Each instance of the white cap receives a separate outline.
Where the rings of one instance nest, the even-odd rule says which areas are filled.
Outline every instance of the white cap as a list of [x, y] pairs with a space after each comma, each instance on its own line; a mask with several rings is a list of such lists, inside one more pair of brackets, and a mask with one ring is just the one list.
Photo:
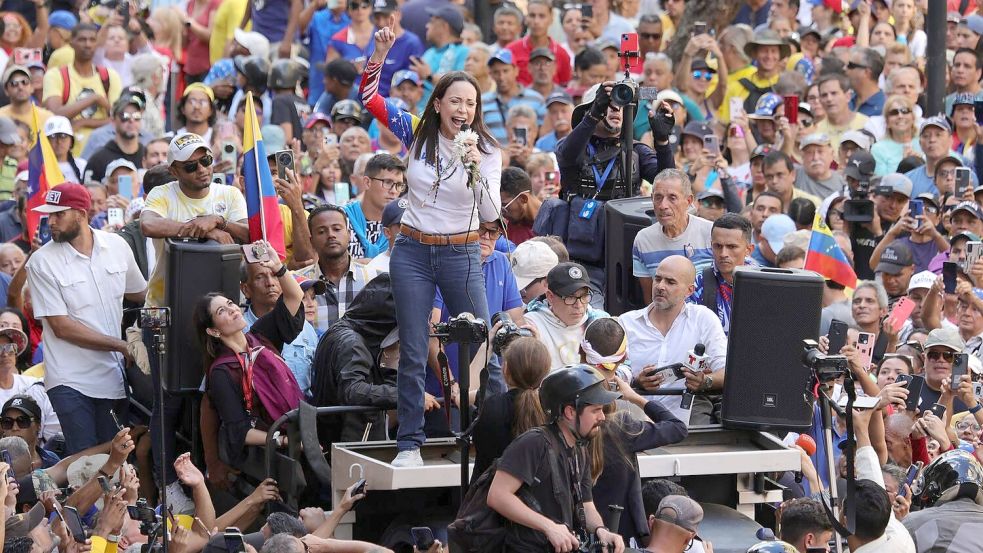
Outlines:
[[26, 171], [21, 171], [16, 175], [15, 180], [16, 181], [25, 181], [25, 182], [29, 180], [29, 172], [25, 170]]
[[56, 134], [66, 134], [74, 137], [74, 132], [71, 123], [67, 117], [55, 115], [48, 118], [44, 125], [44, 132], [46, 137], [50, 137]]
[[186, 161], [199, 149], [204, 148], [211, 154], [211, 149], [207, 142], [198, 134], [190, 133], [184, 133], [174, 137], [169, 144], [168, 157], [168, 165], [176, 161], [181, 162]]
[[910, 292], [916, 289], [931, 289], [937, 278], [937, 275], [931, 271], [926, 270], [916, 273], [911, 277], [907, 291]]
[[234, 30], [234, 40], [245, 49], [249, 51], [250, 55], [258, 56], [264, 59], [268, 59], [270, 50], [270, 42], [265, 36], [257, 32], [245, 31], [238, 28]]
[[559, 260], [555, 252], [544, 242], [529, 240], [518, 245], [513, 252], [511, 262], [513, 271], [519, 291], [525, 288], [534, 280], [546, 277], [552, 268], [558, 264]]
[[673, 90], [669, 89], [665, 89], [658, 92], [656, 102], [669, 101], [675, 102], [680, 105], [685, 105], [681, 97], [678, 93]]
[[857, 145], [860, 149], [869, 151], [871, 146], [871, 137], [865, 133], [858, 130], [849, 130], [841, 136], [840, 143], [847, 142], [852, 142]]
[[137, 170], [136, 166], [130, 161], [124, 158], [119, 158], [114, 160], [106, 167], [104, 175], [106, 179], [112, 176], [113, 172], [121, 168], [125, 168], [130, 170], [136, 172]]

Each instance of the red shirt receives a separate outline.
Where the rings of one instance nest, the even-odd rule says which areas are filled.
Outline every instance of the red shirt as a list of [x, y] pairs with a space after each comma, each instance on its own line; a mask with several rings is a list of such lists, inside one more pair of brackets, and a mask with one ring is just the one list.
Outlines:
[[[518, 82], [527, 87], [532, 85], [533, 79], [528, 69], [530, 53], [533, 49], [530, 42], [530, 38], [526, 36], [511, 43], [506, 47], [512, 52], [513, 62], [519, 70]], [[572, 77], [572, 65], [569, 55], [561, 45], [550, 38], [549, 47], [555, 56], [556, 71], [554, 78], [555, 83], [565, 87]]]

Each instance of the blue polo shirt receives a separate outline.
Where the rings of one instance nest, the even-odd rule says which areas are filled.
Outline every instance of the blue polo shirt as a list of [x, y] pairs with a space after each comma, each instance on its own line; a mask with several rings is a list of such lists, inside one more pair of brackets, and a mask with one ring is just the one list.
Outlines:
[[[311, 397], [310, 389], [312, 378], [312, 362], [319, 338], [312, 324], [305, 320], [302, 330], [293, 342], [284, 344], [280, 355], [294, 376], [302, 393], [307, 399]], [[242, 314], [247, 326], [243, 331], [247, 333], [258, 318], [250, 307]]]
[[[346, 26], [332, 35], [328, 45], [329, 50], [333, 48], [338, 53], [340, 57], [350, 61], [354, 64], [356, 68], [364, 67], [374, 50], [374, 40], [370, 40], [364, 49], [358, 45], [349, 41], [349, 26]], [[355, 85], [356, 90], [361, 79], [357, 79]], [[373, 28], [373, 35], [377, 29]]]
[[405, 31], [402, 35], [396, 39], [392, 48], [389, 52], [382, 69], [379, 86], [379, 92], [383, 97], [388, 97], [393, 75], [398, 71], [410, 69], [410, 57], [423, 58], [426, 49], [420, 38], [415, 34], [409, 31]]
[[518, 105], [526, 105], [534, 109], [537, 115], [537, 125], [542, 125], [545, 114], [545, 102], [542, 96], [534, 90], [529, 88], [524, 88], [507, 102], [501, 100], [496, 92], [489, 92], [482, 95], [482, 117], [490, 133], [502, 144], [506, 144], [508, 140], [505, 123], [509, 109]]
[[[342, 11], [338, 14], [334, 14], [331, 10], [325, 8], [315, 12], [308, 27], [307, 32], [310, 38], [310, 60], [324, 60], [326, 57], [328, 45], [333, 35], [350, 24], [351, 20], [346, 11]], [[312, 106], [318, 100], [324, 91], [323, 72], [317, 68], [317, 63], [311, 63], [309, 73], [309, 88], [308, 99]]]
[[[496, 250], [483, 262], [481, 267], [485, 282], [486, 297], [490, 316], [502, 311], [506, 311], [523, 305], [517, 284], [508, 259], [504, 254]], [[426, 391], [437, 397], [443, 397], [443, 392], [440, 381], [432, 370], [427, 370], [426, 375]], [[457, 362], [457, 344], [447, 344], [444, 349], [448, 359], [448, 365], [456, 381], [458, 373]], [[449, 312], [443, 302], [439, 287], [435, 296], [434, 309], [441, 309], [441, 321], [447, 321], [449, 317]], [[471, 382], [472, 389], [477, 388], [478, 382]]]
[[[912, 197], [925, 193], [930, 193], [938, 197], [939, 193], [932, 176], [928, 175], [926, 165], [922, 165], [904, 174], [912, 181]], [[975, 170], [970, 170], [971, 187], [975, 188], [979, 182]], [[954, 152], [950, 152], [950, 154], [960, 159], [964, 158]], [[966, 165], [972, 169], [972, 165]]]
[[864, 102], [858, 106], [856, 106], [856, 96], [851, 100], [850, 105], [852, 111], [856, 111], [868, 117], [879, 116], [883, 114], [884, 106], [886, 101], [886, 97], [883, 91], [879, 91]]

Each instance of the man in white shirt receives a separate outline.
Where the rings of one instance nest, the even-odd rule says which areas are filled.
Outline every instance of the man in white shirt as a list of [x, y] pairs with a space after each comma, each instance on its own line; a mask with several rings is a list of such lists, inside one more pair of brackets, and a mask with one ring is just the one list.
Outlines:
[[85, 187], [65, 182], [47, 191], [44, 204], [33, 209], [47, 215], [52, 239], [33, 254], [26, 265], [35, 316], [42, 321], [46, 371], [45, 384], [52, 404], [61, 422], [66, 441], [66, 454], [71, 454], [113, 439], [118, 431], [109, 410], [126, 413], [126, 399], [121, 362], [128, 357], [126, 341], [120, 338], [123, 299], [142, 302], [148, 286], [126, 242], [117, 235], [92, 229], [88, 225], [88, 211], [91, 207], [91, 199]]
[[[660, 263], [652, 280], [652, 302], [648, 307], [623, 314], [619, 318], [627, 333], [629, 354], [636, 383], [644, 389], [654, 391], [660, 388], [681, 389], [704, 394], [723, 389], [727, 342], [720, 320], [714, 312], [702, 305], [690, 304], [684, 301], [695, 291], [695, 266], [684, 256], [669, 256]], [[681, 420], [688, 421], [690, 425], [709, 424], [712, 407], [709, 401], [703, 397], [694, 398], [692, 410], [682, 408], [680, 396], [655, 396]], [[676, 363], [686, 363], [690, 353], [698, 343], [706, 347], [707, 369], [703, 372], [685, 371], [685, 378], [676, 378], [671, 374], [655, 370]]]
[[539, 340], [545, 344], [550, 353], [551, 369], [558, 369], [568, 365], [580, 362], [580, 346], [588, 321], [608, 315], [602, 311], [594, 310], [589, 306], [592, 295], [589, 276], [585, 268], [577, 263], [567, 262], [557, 264], [547, 275], [546, 301], [533, 301], [528, 305], [525, 322], [534, 329]]

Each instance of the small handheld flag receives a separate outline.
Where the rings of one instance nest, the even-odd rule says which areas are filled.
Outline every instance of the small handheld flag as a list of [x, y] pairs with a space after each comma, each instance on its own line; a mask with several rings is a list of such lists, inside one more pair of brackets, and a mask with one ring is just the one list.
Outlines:
[[[28, 181], [26, 209], [28, 240], [33, 240], [40, 220], [43, 215], [32, 210], [45, 203], [45, 196], [49, 188], [65, 182], [64, 178], [53, 150], [44, 132], [35, 132], [35, 141], [28, 155]], [[34, 128], [41, 129], [36, 105], [32, 107]]]
[[847, 257], [837, 243], [831, 231], [817, 213], [814, 223], [803, 269], [814, 271], [828, 279], [850, 289], [856, 288], [857, 276]]
[[246, 100], [244, 131], [244, 156], [243, 169], [249, 233], [249, 240], [253, 242], [264, 239], [270, 243], [282, 259], [286, 258], [283, 224], [280, 214], [278, 199], [256, 115], [252, 93], [248, 93]]

